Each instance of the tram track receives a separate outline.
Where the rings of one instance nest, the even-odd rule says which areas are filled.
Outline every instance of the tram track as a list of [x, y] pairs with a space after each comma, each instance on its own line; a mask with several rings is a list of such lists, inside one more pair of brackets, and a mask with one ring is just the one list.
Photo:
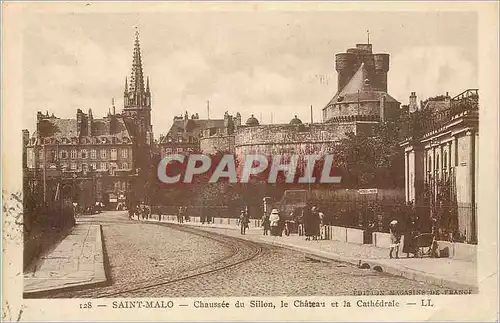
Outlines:
[[229, 254], [212, 262], [186, 270], [181, 273], [156, 276], [136, 282], [130, 282], [126, 284], [112, 284], [107, 286], [97, 287], [85, 290], [62, 293], [53, 296], [57, 298], [77, 297], [82, 298], [88, 297], [95, 298], [126, 297], [134, 297], [137, 293], [156, 289], [170, 285], [183, 282], [200, 277], [221, 272], [248, 263], [262, 255], [265, 249], [257, 243], [220, 234], [182, 226], [166, 223], [143, 223], [145, 224], [157, 225], [191, 234], [215, 241], [221, 244], [230, 250]]

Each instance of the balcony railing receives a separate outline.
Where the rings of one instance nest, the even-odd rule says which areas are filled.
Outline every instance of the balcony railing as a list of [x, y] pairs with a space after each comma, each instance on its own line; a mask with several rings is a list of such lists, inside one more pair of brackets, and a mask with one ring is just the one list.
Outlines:
[[427, 109], [417, 111], [410, 117], [410, 131], [409, 135], [415, 138], [421, 137], [427, 133], [440, 129], [455, 118], [461, 115], [478, 112], [479, 108], [479, 97], [477, 89], [470, 89], [461, 93], [450, 100], [449, 107], [443, 110], [438, 111], [434, 111]]

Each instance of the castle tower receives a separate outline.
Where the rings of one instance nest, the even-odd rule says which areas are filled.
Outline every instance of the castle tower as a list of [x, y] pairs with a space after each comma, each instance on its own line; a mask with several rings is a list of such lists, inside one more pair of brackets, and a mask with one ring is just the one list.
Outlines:
[[124, 101], [123, 117], [132, 118], [137, 128], [138, 139], [145, 144], [152, 141], [151, 108], [151, 93], [149, 83], [149, 78], [146, 79], [146, 83], [145, 85], [140, 47], [139, 34], [136, 29], [135, 37], [131, 74], [129, 79], [125, 78]]
[[368, 43], [366, 44], [356, 44], [356, 47], [347, 49], [346, 52], [336, 54], [335, 59], [335, 67], [338, 74], [338, 89], [334, 96], [323, 109], [323, 121], [328, 122], [349, 122], [358, 121], [366, 124], [370, 123], [374, 124], [380, 121], [394, 120], [399, 114], [399, 103], [387, 93], [387, 76], [389, 69], [389, 54], [381, 53], [374, 54], [372, 48], [372, 44]]
[[338, 73], [338, 92], [342, 91], [343, 89], [362, 64], [364, 64], [368, 72], [372, 87], [377, 90], [387, 92], [387, 74], [389, 70], [389, 54], [373, 54], [372, 49], [372, 44], [357, 44], [355, 48], [351, 48], [346, 51], [346, 53], [340, 53], [335, 55], [336, 61], [336, 70]]

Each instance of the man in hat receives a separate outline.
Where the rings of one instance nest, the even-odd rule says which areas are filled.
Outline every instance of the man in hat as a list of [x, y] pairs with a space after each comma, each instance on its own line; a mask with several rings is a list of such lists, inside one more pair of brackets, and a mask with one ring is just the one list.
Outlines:
[[394, 220], [390, 222], [389, 229], [391, 243], [390, 246], [390, 253], [389, 255], [392, 260], [393, 256], [393, 250], [395, 250], [395, 258], [398, 259], [399, 246], [400, 242], [400, 235], [397, 229], [398, 220]]
[[249, 219], [245, 211], [246, 210], [241, 210], [240, 215], [239, 221], [240, 227], [240, 233], [245, 236], [246, 230], [248, 227]]

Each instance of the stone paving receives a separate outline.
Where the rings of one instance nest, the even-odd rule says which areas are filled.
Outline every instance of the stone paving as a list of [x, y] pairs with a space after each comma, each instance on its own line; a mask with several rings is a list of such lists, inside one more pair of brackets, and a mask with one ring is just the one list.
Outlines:
[[75, 287], [92, 285], [106, 282], [106, 277], [104, 267], [103, 249], [100, 225], [76, 224], [70, 233], [52, 250], [43, 255], [30, 267], [24, 272], [24, 292], [25, 296], [35, 295], [35, 294]]
[[[299, 237], [262, 237], [259, 229], [250, 229], [248, 234], [244, 238], [253, 240], [262, 246], [263, 252], [255, 259], [230, 268], [167, 285], [151, 287], [151, 283], [177, 277], [181, 273], [208, 265], [231, 254], [231, 249], [228, 245], [188, 232], [177, 230], [170, 224], [162, 224], [155, 220], [140, 221], [128, 219], [126, 212], [107, 212], [80, 220], [78, 227], [100, 225], [102, 226], [105, 253], [109, 263], [108, 285], [79, 290], [68, 290], [51, 293], [48, 297], [59, 298], [86, 297], [209, 297], [232, 296], [260, 296], [355, 295], [374, 293], [388, 295], [403, 294], [409, 291], [424, 293], [446, 292], [448, 289], [423, 282], [360, 268], [356, 266], [335, 261], [321, 262], [311, 258], [312, 251], [297, 252], [298, 241], [294, 247], [282, 248], [271, 243], [279, 240], [292, 242]], [[229, 227], [203, 228], [211, 231], [240, 238], [239, 228], [234, 225]], [[62, 277], [62, 272], [77, 267], [54, 266], [50, 268]], [[61, 258], [67, 258], [68, 251], [78, 254], [75, 248], [71, 248], [68, 244], [63, 244], [66, 248], [66, 256], [61, 253]], [[311, 241], [309, 245], [328, 243], [328, 241]], [[126, 293], [116, 296], [112, 293]]]
[[98, 297], [112, 293], [130, 289], [132, 285], [137, 286], [147, 285], [151, 281], [175, 275], [180, 272], [188, 270], [211, 263], [230, 254], [230, 249], [218, 242], [184, 232], [167, 228], [167, 227], [143, 222], [128, 220], [126, 212], [105, 212], [82, 220], [101, 224], [102, 228], [110, 276], [109, 286], [94, 288], [71, 292], [54, 293], [51, 297], [61, 298], [72, 297]]

